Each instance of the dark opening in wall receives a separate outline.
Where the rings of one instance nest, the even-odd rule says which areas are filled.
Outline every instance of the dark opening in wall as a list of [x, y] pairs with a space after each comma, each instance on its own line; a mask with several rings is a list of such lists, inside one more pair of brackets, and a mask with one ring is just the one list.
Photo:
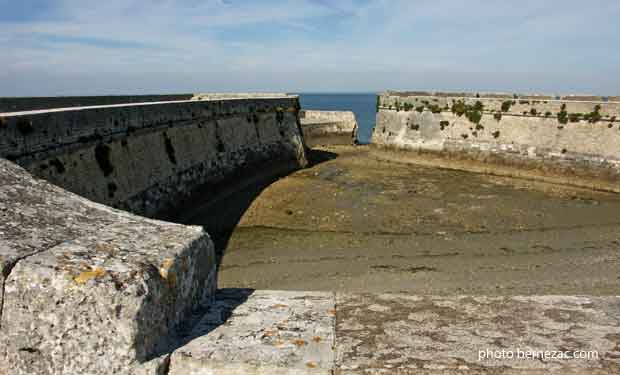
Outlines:
[[57, 158], [56, 158], [52, 160], [48, 163], [52, 166], [55, 167], [57, 173], [59, 174], [63, 174], [65, 171], [66, 170], [64, 164]]
[[277, 108], [276, 109], [276, 120], [278, 124], [282, 124], [282, 123], [284, 119], [284, 109], [279, 107]]
[[24, 118], [22, 118], [17, 121], [16, 125], [19, 132], [24, 136], [28, 135], [34, 131], [34, 127], [33, 126], [32, 121]]
[[108, 196], [109, 198], [113, 198], [115, 194], [115, 193], [118, 189], [117, 185], [113, 182], [109, 182], [107, 186], [108, 190]]
[[[258, 141], [260, 142], [260, 137], [261, 139], [260, 134], [259, 128], [256, 122], [254, 125], [254, 127], [256, 135]], [[281, 125], [280, 123], [280, 127], [281, 129]], [[281, 131], [280, 131], [281, 133], [283, 132]]]
[[165, 144], [165, 149], [169, 159], [171, 163], [176, 165], [177, 163], [176, 155], [175, 154], [175, 150], [172, 144], [171, 139], [168, 137], [167, 133], [163, 133], [164, 140]]
[[218, 153], [222, 153], [225, 152], [225, 146], [221, 138], [220, 133], [219, 125], [216, 121], [215, 125], [215, 129], [216, 145]]
[[111, 162], [110, 158], [111, 150], [109, 146], [100, 143], [96, 146], [94, 151], [95, 153], [95, 158], [104, 176], [107, 177], [113, 172], [114, 168]]

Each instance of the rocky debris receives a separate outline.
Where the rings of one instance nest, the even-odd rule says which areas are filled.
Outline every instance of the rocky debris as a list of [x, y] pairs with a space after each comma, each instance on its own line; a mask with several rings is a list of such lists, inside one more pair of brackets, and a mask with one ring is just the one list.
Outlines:
[[215, 289], [215, 260], [212, 242], [203, 229], [146, 219], [93, 203], [41, 180], [34, 179], [28, 172], [0, 158], [0, 262], [3, 277], [2, 324], [0, 330], [0, 374], [136, 374], [158, 374], [167, 367], [167, 358], [156, 356], [169, 352], [184, 324], [196, 310], [208, 306]]
[[[241, 290], [232, 290], [219, 297], [218, 301], [192, 334], [196, 338], [171, 354], [170, 375], [208, 374], [212, 373], [233, 374], [331, 374], [334, 361], [334, 350], [335, 297], [331, 292], [319, 292], [255, 291], [249, 295]], [[231, 315], [222, 325], [222, 317], [232, 310]]]

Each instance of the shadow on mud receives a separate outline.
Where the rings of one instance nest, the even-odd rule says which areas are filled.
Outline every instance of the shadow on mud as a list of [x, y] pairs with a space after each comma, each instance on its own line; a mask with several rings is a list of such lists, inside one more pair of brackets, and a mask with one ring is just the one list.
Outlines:
[[[244, 174], [229, 179], [218, 186], [212, 187], [207, 191], [193, 198], [190, 205], [185, 205], [176, 216], [170, 217], [171, 221], [189, 225], [200, 225], [210, 234], [216, 249], [218, 270], [233, 231], [254, 200], [260, 195], [263, 190], [281, 178], [294, 172], [291, 168], [275, 165], [249, 170]], [[336, 158], [339, 154], [321, 150], [308, 150], [307, 157], [310, 167]]]
[[[249, 165], [223, 178], [216, 184], [210, 184], [200, 188], [186, 200], [177, 202], [177, 207], [161, 214], [156, 218], [182, 224], [202, 226], [211, 237], [215, 246], [218, 273], [222, 259], [234, 230], [249, 207], [262, 191], [277, 180], [294, 172], [298, 164], [290, 160], [274, 160], [258, 165]], [[167, 335], [157, 338], [144, 338], [151, 345], [141, 355], [141, 361], [147, 361], [172, 352], [196, 338], [207, 334], [225, 322], [237, 307], [242, 304], [254, 293], [254, 289], [244, 288], [217, 289], [214, 301], [205, 309], [201, 308], [194, 311], [175, 327], [170, 327], [174, 332], [173, 336]], [[338, 157], [335, 153], [318, 150], [309, 150], [306, 154], [310, 167]], [[152, 322], [149, 309], [141, 308], [143, 318], [138, 319], [141, 323]], [[146, 327], [138, 330], [148, 331]]]

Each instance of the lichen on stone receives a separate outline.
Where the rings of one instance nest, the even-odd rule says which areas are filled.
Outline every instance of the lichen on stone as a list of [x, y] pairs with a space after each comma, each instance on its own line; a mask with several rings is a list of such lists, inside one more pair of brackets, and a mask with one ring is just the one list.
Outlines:
[[91, 280], [103, 277], [106, 273], [106, 272], [103, 268], [99, 267], [93, 267], [91, 270], [83, 271], [78, 275], [74, 277], [74, 281], [79, 284], [84, 284]]

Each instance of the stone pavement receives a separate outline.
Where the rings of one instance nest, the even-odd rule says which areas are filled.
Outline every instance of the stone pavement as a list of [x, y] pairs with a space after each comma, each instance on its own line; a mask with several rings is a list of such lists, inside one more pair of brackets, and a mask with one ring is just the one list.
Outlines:
[[[324, 292], [258, 291], [243, 289], [226, 289], [219, 292], [215, 305], [187, 339], [188, 343], [175, 351], [171, 357], [169, 375], [226, 374], [338, 374], [342, 375], [373, 374], [539, 374], [546, 373], [569, 374], [620, 374], [620, 297], [553, 296], [503, 297], [459, 296], [448, 297], [389, 294], [360, 295]], [[508, 359], [510, 351], [516, 356], [529, 351], [549, 352], [546, 358]], [[583, 352], [590, 359], [566, 359], [561, 357], [576, 351], [595, 352], [598, 357]]]

